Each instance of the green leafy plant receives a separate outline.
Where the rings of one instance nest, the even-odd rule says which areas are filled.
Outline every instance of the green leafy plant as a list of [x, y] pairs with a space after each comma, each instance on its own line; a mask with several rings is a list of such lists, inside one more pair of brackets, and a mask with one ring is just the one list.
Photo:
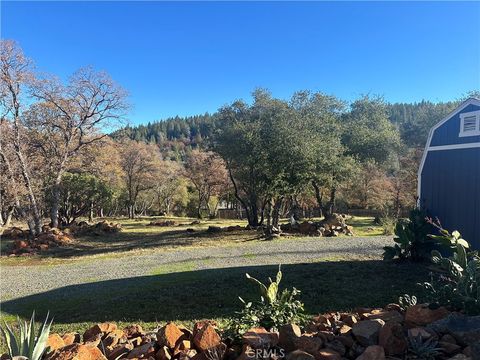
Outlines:
[[425, 213], [421, 210], [417, 208], [410, 211], [409, 218], [407, 219], [400, 219], [395, 226], [395, 234], [394, 241], [396, 243], [392, 246], [385, 246], [383, 256], [384, 260], [393, 260], [394, 258], [403, 259], [410, 259], [414, 261], [423, 261], [430, 258], [430, 252], [437, 247], [436, 241], [428, 237], [428, 234], [431, 230], [431, 225], [427, 222]]
[[17, 335], [14, 332], [5, 322], [5, 328], [0, 327], [2, 333], [5, 340], [9, 355], [13, 358], [17, 356], [22, 356], [26, 357], [30, 360], [40, 360], [45, 351], [51, 325], [53, 320], [49, 320], [47, 315], [43, 324], [36, 334], [35, 329], [35, 313], [33, 312], [30, 322], [25, 321], [23, 322], [17, 317], [19, 331]]
[[244, 307], [231, 322], [230, 329], [235, 336], [239, 336], [252, 327], [260, 326], [265, 328], [274, 330], [285, 324], [292, 323], [303, 323], [306, 318], [304, 312], [304, 304], [296, 298], [300, 295], [300, 291], [295, 288], [279, 291], [279, 285], [282, 278], [282, 271], [281, 273], [280, 265], [274, 282], [270, 277], [269, 284], [265, 284], [246, 273], [246, 277], [258, 285], [260, 289], [260, 301], [254, 302], [247, 302], [240, 297], [239, 298], [244, 305]]
[[401, 296], [400, 296], [398, 302], [399, 300], [399, 304], [402, 309], [402, 310], [406, 310], [408, 307], [413, 306], [417, 304], [417, 297], [413, 295], [405, 294]]
[[450, 234], [447, 230], [440, 228], [441, 235], [431, 235], [441, 242], [451, 250], [452, 254], [448, 257], [443, 256], [439, 251], [432, 251], [432, 262], [436, 265], [435, 272], [431, 274], [431, 281], [421, 284], [427, 292], [428, 299], [430, 302], [449, 307], [455, 310], [459, 310], [471, 315], [475, 315], [480, 314], [480, 258], [476, 252], [470, 251], [470, 247], [467, 241], [463, 239], [458, 231], [455, 231]]
[[430, 338], [425, 340], [423, 339], [421, 334], [416, 335], [415, 337], [411, 336], [408, 337], [408, 342], [407, 359], [413, 359], [432, 360], [440, 355], [441, 348], [438, 347], [438, 341], [434, 340], [434, 338]]

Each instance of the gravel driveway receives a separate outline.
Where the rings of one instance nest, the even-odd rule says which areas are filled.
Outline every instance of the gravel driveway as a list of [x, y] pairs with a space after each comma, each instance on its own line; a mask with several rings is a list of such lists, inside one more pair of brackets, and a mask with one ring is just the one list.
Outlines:
[[244, 266], [301, 263], [339, 259], [343, 257], [362, 256], [380, 257], [384, 245], [391, 242], [391, 237], [379, 237], [311, 238], [294, 238], [271, 241], [259, 241], [231, 246], [192, 248], [179, 248], [172, 250], [150, 250], [142, 253], [114, 255], [106, 258], [86, 258], [56, 265], [36, 266], [0, 266], [0, 296], [2, 301], [9, 300], [43, 292], [71, 285], [90, 283], [100, 281], [126, 278], [187, 270]]

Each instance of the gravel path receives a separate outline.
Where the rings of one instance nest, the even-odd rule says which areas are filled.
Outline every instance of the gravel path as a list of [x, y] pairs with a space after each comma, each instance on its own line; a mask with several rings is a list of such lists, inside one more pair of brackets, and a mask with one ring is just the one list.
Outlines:
[[326, 260], [334, 260], [349, 256], [368, 256], [379, 257], [382, 252], [382, 247], [391, 241], [389, 237], [346, 237], [344, 238], [296, 238], [238, 244], [230, 246], [194, 248], [182, 248], [166, 251], [147, 250], [148, 252], [114, 256], [106, 258], [88, 258], [55, 265], [37, 266], [1, 266], [0, 271], [0, 300], [5, 301], [71, 285], [157, 274], [162, 273], [201, 269], [243, 266], [302, 263]]

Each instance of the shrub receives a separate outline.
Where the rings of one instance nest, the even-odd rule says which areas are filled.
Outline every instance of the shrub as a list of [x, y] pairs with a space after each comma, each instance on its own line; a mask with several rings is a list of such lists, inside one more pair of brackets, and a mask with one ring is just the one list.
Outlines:
[[282, 278], [282, 274], [280, 266], [274, 282], [270, 277], [269, 280], [270, 284], [266, 285], [246, 273], [246, 277], [258, 285], [261, 292], [260, 301], [254, 302], [246, 302], [240, 296], [240, 300], [244, 305], [244, 307], [231, 322], [230, 326], [230, 330], [237, 336], [241, 335], [252, 327], [262, 327], [275, 330], [284, 324], [293, 323], [303, 323], [306, 318], [304, 312], [304, 305], [297, 298], [300, 293], [296, 288], [286, 289], [279, 293], [279, 285]]
[[421, 210], [417, 208], [410, 211], [409, 218], [407, 219], [400, 219], [395, 226], [394, 246], [385, 246], [383, 256], [384, 260], [391, 260], [395, 258], [404, 259], [410, 259], [414, 261], [422, 261], [430, 259], [430, 252], [437, 247], [436, 241], [428, 237], [428, 234], [431, 230], [431, 225], [426, 219], [426, 214]]
[[480, 258], [476, 252], [469, 251], [469, 245], [467, 241], [463, 239], [458, 231], [455, 231], [450, 234], [447, 230], [440, 228], [441, 235], [434, 235], [430, 236], [443, 244], [452, 251], [452, 255], [448, 257], [444, 257], [439, 251], [432, 251], [432, 261], [436, 266], [436, 272], [431, 275], [431, 281], [420, 284], [425, 288], [429, 301], [436, 304], [446, 306], [454, 310], [459, 310], [471, 315], [476, 315], [480, 314]]
[[18, 317], [18, 323], [19, 333], [16, 335], [10, 327], [5, 322], [5, 328], [0, 327], [2, 333], [5, 340], [9, 355], [12, 359], [16, 356], [22, 356], [26, 357], [30, 360], [37, 360], [41, 359], [45, 351], [46, 345], [48, 338], [52, 321], [48, 322], [48, 314], [42, 326], [36, 335], [35, 330], [35, 313], [33, 313], [29, 323], [26, 321], [22, 323]]

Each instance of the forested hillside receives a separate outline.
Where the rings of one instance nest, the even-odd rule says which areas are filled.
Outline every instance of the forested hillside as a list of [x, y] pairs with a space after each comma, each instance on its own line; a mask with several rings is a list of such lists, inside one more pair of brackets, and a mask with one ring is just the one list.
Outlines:
[[[206, 139], [210, 138], [215, 128], [215, 115], [206, 114], [187, 117], [175, 117], [131, 127], [129, 126], [112, 134], [112, 138], [119, 138], [126, 137], [130, 139], [160, 145], [162, 149], [178, 150], [186, 148], [195, 148]], [[424, 146], [430, 128], [458, 105], [459, 101], [441, 102], [435, 103], [428, 101], [422, 101], [417, 103], [394, 103], [387, 106], [390, 121], [398, 127], [404, 144], [410, 147], [420, 147]]]

